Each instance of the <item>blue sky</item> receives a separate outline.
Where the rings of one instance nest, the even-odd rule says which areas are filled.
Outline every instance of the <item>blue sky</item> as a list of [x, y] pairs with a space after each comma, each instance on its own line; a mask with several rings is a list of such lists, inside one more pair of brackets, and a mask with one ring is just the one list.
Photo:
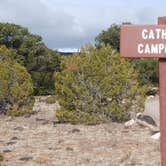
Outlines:
[[116, 23], [120, 23], [128, 21], [137, 24], [156, 24], [158, 16], [166, 16], [166, 0], [153, 1], [155, 0], [89, 0], [26, 0], [0, 0], [0, 22], [10, 22], [18, 24], [25, 26], [29, 28], [31, 32], [36, 33], [42, 36], [47, 46], [54, 49], [69, 50], [77, 49], [83, 46], [87, 43], [93, 43], [96, 36], [103, 30], [108, 28], [111, 24]]

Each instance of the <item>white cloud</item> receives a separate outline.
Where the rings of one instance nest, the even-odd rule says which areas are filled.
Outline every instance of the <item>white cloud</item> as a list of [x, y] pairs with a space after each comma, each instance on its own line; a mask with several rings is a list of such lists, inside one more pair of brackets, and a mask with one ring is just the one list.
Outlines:
[[103, 6], [99, 6], [99, 1], [96, 1], [97, 6], [90, 1], [88, 7], [88, 0], [86, 5], [81, 5], [82, 1], [76, 0], [71, 1], [63, 0], [59, 1], [51, 0], [0, 0], [0, 22], [13, 22], [29, 28], [31, 32], [36, 33], [42, 36], [47, 45], [52, 48], [79, 48], [87, 43], [93, 42], [95, 37], [102, 30], [107, 28], [113, 23], [120, 23], [125, 21], [129, 21], [135, 23], [145, 23], [147, 24], [152, 23], [156, 23], [157, 17], [164, 14], [164, 8], [158, 7], [138, 7], [132, 8], [129, 4], [127, 9], [126, 6], [128, 5], [122, 6], [126, 3], [119, 3], [123, 5], [117, 5], [109, 3], [108, 7], [103, 1]]
[[[84, 38], [84, 31], [80, 25], [78, 20], [75, 17], [68, 13], [62, 10], [55, 9], [49, 6], [46, 2], [47, 1], [35, 0], [37, 1], [31, 0], [27, 1], [21, 0], [7, 0], [9, 1], [5, 1], [1, 2], [0, 9], [0, 21], [5, 22], [12, 22], [26, 26], [33, 32], [37, 33], [43, 36], [47, 44], [51, 47], [61, 47], [69, 45], [67, 43], [72, 41], [73, 40], [79, 41], [80, 38]], [[69, 46], [71, 45], [70, 43]]]

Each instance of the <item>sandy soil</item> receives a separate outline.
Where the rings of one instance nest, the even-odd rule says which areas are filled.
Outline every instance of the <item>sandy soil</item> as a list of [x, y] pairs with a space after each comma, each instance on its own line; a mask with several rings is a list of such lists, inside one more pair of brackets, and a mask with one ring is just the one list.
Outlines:
[[37, 101], [34, 108], [38, 112], [30, 117], [20, 117], [12, 119], [12, 118], [4, 116], [0, 116], [0, 151], [4, 156], [4, 161], [0, 163], [1, 166], [156, 166], [160, 165], [160, 150], [159, 141], [151, 138], [151, 134], [149, 130], [136, 125], [130, 128], [124, 128], [124, 124], [112, 123], [93, 126], [74, 125], [66, 124], [57, 124], [54, 116], [54, 112], [58, 106], [58, 104], [47, 104], [42, 101]]

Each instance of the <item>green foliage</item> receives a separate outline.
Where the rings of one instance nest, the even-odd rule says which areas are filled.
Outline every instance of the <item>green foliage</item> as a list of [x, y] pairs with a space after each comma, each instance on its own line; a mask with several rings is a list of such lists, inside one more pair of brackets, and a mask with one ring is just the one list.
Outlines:
[[119, 51], [120, 41], [120, 26], [115, 24], [114, 24], [110, 26], [111, 27], [106, 30], [106, 31], [104, 30], [95, 38], [96, 44], [95, 44], [97, 48], [100, 48], [104, 46], [105, 45], [110, 44], [112, 47], [113, 48], [118, 51]]
[[41, 37], [30, 33], [27, 28], [24, 28], [18, 25], [6, 23], [0, 23], [0, 45], [4, 45], [12, 51], [14, 55], [14, 59], [16, 59], [18, 63], [19, 63], [24, 66], [31, 75], [33, 81], [34, 87], [34, 94], [36, 95], [40, 95], [52, 93], [54, 92], [54, 82], [53, 75], [54, 71], [58, 71], [59, 70], [60, 60], [60, 55], [55, 51], [49, 50], [45, 45], [43, 42]]
[[31, 101], [31, 96], [33, 92], [33, 88], [32, 81], [30, 76], [27, 72], [26, 69], [15, 61], [14, 61], [12, 53], [4, 46], [0, 46], [0, 112], [15, 111], [21, 111], [22, 109], [23, 113], [26, 109], [26, 107], [27, 105], [28, 107], [32, 100]]
[[[131, 60], [131, 62], [135, 70], [137, 70], [139, 73], [139, 81], [141, 85], [147, 85], [147, 83], [150, 87], [151, 85], [155, 86], [158, 85], [158, 63], [157, 59], [134, 59], [136, 60]], [[96, 37], [95, 42], [96, 40], [95, 46], [96, 44], [96, 48], [100, 48], [108, 44], [112, 46], [112, 48], [113, 48], [119, 52], [120, 40], [120, 25], [114, 24], [113, 24], [106, 30], [104, 30]], [[125, 23], [122, 24], [132, 24], [127, 22]]]
[[144, 101], [144, 91], [138, 84], [137, 79], [138, 75], [127, 61], [119, 57], [119, 54], [115, 51], [109, 46], [103, 47], [100, 49], [96, 49], [91, 46], [87, 46], [86, 48], [82, 49], [80, 53], [77, 53], [71, 56], [63, 58], [61, 66], [62, 70], [61, 72], [56, 72], [55, 75], [56, 83], [55, 81], [56, 92], [56, 96], [59, 101], [61, 108], [56, 111], [56, 115], [60, 122], [82, 123], [89, 124], [94, 124], [108, 121], [112, 120], [119, 121], [127, 120], [129, 118], [132, 105], [135, 105], [135, 111], [141, 111], [143, 107]]
[[139, 81], [141, 84], [142, 85], [153, 85], [157, 86], [158, 84], [159, 77], [158, 74], [158, 60], [154, 58], [155, 59], [151, 59], [141, 58], [142, 59], [137, 59], [131, 60], [131, 62], [134, 68], [139, 71], [140, 75], [139, 73]]
[[1, 163], [4, 159], [4, 156], [1, 152], [0, 154], [0, 161]]

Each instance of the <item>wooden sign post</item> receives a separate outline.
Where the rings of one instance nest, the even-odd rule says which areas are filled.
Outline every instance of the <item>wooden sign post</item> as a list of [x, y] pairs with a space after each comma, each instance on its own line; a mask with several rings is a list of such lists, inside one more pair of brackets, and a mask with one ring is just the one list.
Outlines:
[[121, 27], [120, 48], [120, 53], [121, 57], [130, 58], [159, 58], [159, 83], [160, 103], [160, 133], [161, 137], [160, 138], [160, 142], [161, 156], [162, 166], [166, 166], [166, 17], [159, 17], [158, 20], [158, 25], [122, 25]]

